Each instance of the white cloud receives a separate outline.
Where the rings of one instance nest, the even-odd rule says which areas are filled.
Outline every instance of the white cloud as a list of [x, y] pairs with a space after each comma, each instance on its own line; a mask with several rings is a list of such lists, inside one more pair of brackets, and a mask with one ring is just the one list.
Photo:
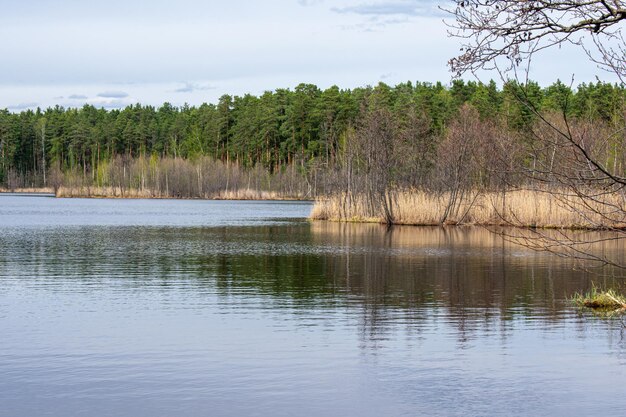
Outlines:
[[323, 3], [323, 0], [298, 0], [298, 4], [305, 7], [317, 5]]
[[354, 5], [342, 7], [334, 7], [330, 9], [336, 13], [345, 14], [353, 14], [369, 16], [421, 16], [425, 17], [430, 16], [441, 16], [442, 12], [438, 7], [439, 2], [427, 0], [403, 0], [398, 1], [380, 1], [373, 3], [361, 3]]
[[89, 99], [85, 102], [98, 108], [112, 109], [116, 109], [123, 108], [135, 103], [137, 101], [135, 100], [120, 98], [92, 98], [94, 99]]
[[37, 108], [39, 103], [35, 102], [25, 102], [27, 103], [22, 103], [14, 105], [11, 105], [7, 106], [8, 109], [14, 111], [20, 111], [24, 110]]
[[174, 90], [174, 92], [179, 93], [191, 93], [197, 91], [204, 91], [208, 90], [215, 89], [215, 87], [210, 85], [198, 83], [185, 82], [183, 86], [178, 88]]
[[120, 99], [125, 98], [129, 96], [129, 94], [123, 91], [106, 91], [97, 94], [97, 97], [103, 98], [107, 98]]
[[[323, 2], [314, 0], [278, 0], [266, 3], [255, 0], [232, 0], [228, 2], [201, 0], [179, 0], [175, 4], [167, 0], [111, 0], [104, 2], [30, 0], [22, 2], [4, 2], [0, 19], [0, 37], [20, 41], [0, 43], [0, 56], [12, 65], [0, 65], [0, 107], [22, 103], [38, 103], [43, 107], [59, 104], [73, 106], [88, 102], [116, 105], [135, 102], [157, 105], [164, 102], [199, 104], [205, 101], [215, 101], [223, 94], [261, 93], [266, 90], [291, 87], [303, 82], [315, 83], [322, 87], [335, 84], [347, 88], [378, 83], [382, 74], [393, 73], [386, 81], [450, 81], [446, 62], [458, 53], [458, 40], [448, 38], [445, 26], [436, 14], [438, 2], [425, 0], [336, 0]], [[577, 81], [591, 81], [596, 74], [604, 75], [592, 65], [585, 66], [586, 58], [559, 49], [559, 59], [550, 55], [548, 65], [536, 65], [535, 79], [553, 81], [556, 73], [566, 78], [570, 67], [577, 68]]]

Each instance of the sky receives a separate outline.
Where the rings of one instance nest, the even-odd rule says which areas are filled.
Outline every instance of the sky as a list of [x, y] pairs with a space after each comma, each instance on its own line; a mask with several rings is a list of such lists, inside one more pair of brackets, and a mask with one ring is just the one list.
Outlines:
[[[215, 102], [223, 94], [258, 94], [279, 88], [292, 88], [301, 83], [312, 83], [324, 88], [334, 85], [351, 88], [384, 82], [391, 85], [406, 81], [451, 82], [447, 61], [459, 53], [459, 40], [447, 36], [445, 21], [449, 16], [438, 7], [452, 7], [453, 1], [415, 0], [175, 0], [0, 0], [0, 107], [13, 111], [48, 106], [80, 107], [86, 103], [105, 108], [117, 108], [136, 103], [159, 105], [166, 101], [176, 105]], [[546, 86], [559, 78], [569, 81], [574, 73], [576, 83], [594, 81], [601, 72], [587, 61], [578, 50], [554, 50], [534, 63], [533, 79]]]

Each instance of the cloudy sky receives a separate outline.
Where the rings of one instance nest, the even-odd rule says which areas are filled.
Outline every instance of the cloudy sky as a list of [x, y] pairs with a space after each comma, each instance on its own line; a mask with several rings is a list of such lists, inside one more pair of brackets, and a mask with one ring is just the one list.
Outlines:
[[[448, 39], [443, 21], [446, 17], [437, 6], [452, 3], [448, 1], [418, 0], [144, 0], [0, 0], [0, 107], [14, 111], [57, 104], [74, 107], [89, 103], [107, 108], [120, 107], [137, 102], [156, 105], [168, 101], [174, 104], [213, 102], [222, 94], [260, 93], [278, 88], [292, 87], [302, 82], [314, 83], [324, 88], [334, 84], [348, 88], [383, 82], [393, 84], [409, 80], [450, 82], [446, 61], [459, 50], [458, 39]], [[568, 79], [576, 71], [576, 83], [593, 80], [598, 71], [578, 54], [567, 50], [557, 51], [535, 64], [534, 79], [546, 85], [557, 78]]]

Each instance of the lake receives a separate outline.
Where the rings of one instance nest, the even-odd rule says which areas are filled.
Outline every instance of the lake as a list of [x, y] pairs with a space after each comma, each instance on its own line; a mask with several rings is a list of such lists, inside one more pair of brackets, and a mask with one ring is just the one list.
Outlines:
[[626, 332], [620, 318], [601, 318], [572, 306], [568, 298], [596, 283], [626, 289], [623, 279], [578, 267], [569, 260], [511, 245], [501, 237], [481, 228], [393, 227], [306, 221], [311, 203], [153, 200], [90, 200], [0, 195], [0, 416], [151, 416], [381, 416], [618, 415], [626, 410]]

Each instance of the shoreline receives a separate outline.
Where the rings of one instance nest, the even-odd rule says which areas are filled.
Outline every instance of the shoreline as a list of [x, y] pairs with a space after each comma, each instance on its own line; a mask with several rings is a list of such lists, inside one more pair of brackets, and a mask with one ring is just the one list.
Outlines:
[[35, 187], [29, 188], [25, 187], [23, 188], [18, 188], [12, 189], [4, 188], [0, 188], [0, 195], [3, 194], [44, 194], [55, 195], [55, 190], [51, 187]]
[[401, 227], [426, 228], [491, 228], [506, 228], [526, 230], [539, 230], [552, 231], [556, 230], [590, 232], [622, 232], [626, 231], [626, 226], [616, 227], [596, 227], [574, 226], [548, 225], [541, 226], [505, 223], [392, 223], [388, 224], [381, 220], [377, 219], [322, 219], [310, 217], [306, 219], [312, 222], [346, 224], [361, 224], [378, 225], [388, 227], [392, 227], [396, 226]]
[[[56, 191], [51, 187], [26, 187], [12, 189], [0, 188], [0, 195], [48, 196], [56, 198], [142, 200], [195, 200], [218, 201], [268, 201], [313, 203], [313, 208], [307, 220], [317, 222], [375, 224], [394, 226], [427, 227], [509, 227], [531, 230], [607, 231], [626, 231], [626, 223], [600, 224], [584, 224], [575, 212], [569, 211], [555, 198], [543, 191], [512, 191], [507, 193], [508, 205], [500, 213], [494, 204], [494, 196], [482, 196], [492, 203], [463, 208], [464, 215], [459, 221], [453, 218], [440, 223], [441, 203], [434, 204], [435, 197], [421, 193], [403, 193], [396, 211], [397, 217], [390, 223], [386, 223], [383, 217], [366, 215], [356, 203], [351, 207], [342, 207], [341, 198], [336, 196], [315, 199], [281, 196], [274, 192], [255, 191], [250, 189], [218, 193], [218, 195], [197, 197], [163, 195], [147, 190], [125, 190], [109, 187], [87, 187], [73, 188], [59, 187]], [[532, 216], [528, 218], [528, 211], [532, 212]], [[519, 198], [515, 198], [516, 194], [522, 194]]]
[[61, 187], [55, 192], [54, 188], [46, 187], [38, 188], [18, 188], [12, 189], [0, 188], [0, 195], [33, 195], [50, 196], [55, 198], [70, 199], [95, 199], [138, 200], [142, 199], [149, 200], [195, 200], [218, 201], [274, 201], [305, 202], [314, 203], [316, 199], [279, 196], [273, 193], [259, 192], [250, 193], [245, 190], [241, 192], [231, 192], [225, 195], [197, 197], [179, 196], [155, 195], [148, 191], [132, 190], [112, 193], [102, 192], [102, 188], [96, 187], [85, 187], [90, 191], [85, 193], [84, 190], [68, 189]]

